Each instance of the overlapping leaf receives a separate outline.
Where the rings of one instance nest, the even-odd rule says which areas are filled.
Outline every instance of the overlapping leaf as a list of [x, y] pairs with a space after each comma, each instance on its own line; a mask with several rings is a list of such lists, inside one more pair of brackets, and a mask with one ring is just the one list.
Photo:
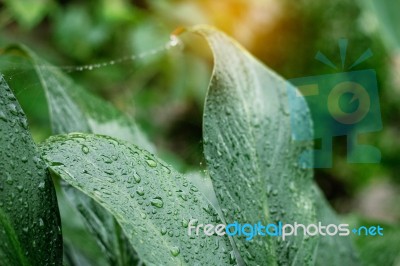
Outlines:
[[62, 247], [61, 224], [54, 187], [45, 165], [37, 152], [36, 147], [28, 130], [26, 118], [15, 97], [2, 76], [0, 76], [0, 145], [1, 149], [0, 158], [0, 261], [1, 265], [62, 265]]
[[111, 135], [127, 141], [131, 142], [150, 151], [154, 151], [154, 147], [147, 139], [135, 123], [132, 118], [126, 116], [110, 104], [91, 94], [77, 85], [64, 73], [57, 67], [51, 65], [24, 46], [9, 46], [2, 54], [19, 54], [31, 61], [46, 96], [50, 117], [50, 121], [53, 134], [58, 134], [74, 132], [89, 132], [107, 135]]
[[[49, 110], [52, 133], [57, 134], [73, 132], [90, 132], [109, 135], [130, 141], [153, 152], [154, 148], [139, 129], [131, 118], [125, 116], [110, 104], [89, 93], [77, 85], [65, 74], [57, 67], [52, 66], [28, 49], [22, 46], [12, 47], [7, 48], [4, 54], [18, 54], [26, 57], [31, 60], [46, 97]], [[79, 210], [90, 232], [95, 235], [99, 245], [107, 259], [110, 265], [122, 265], [131, 264], [135, 257], [135, 252], [127, 242], [125, 238], [113, 216], [106, 211], [85, 195], [72, 189], [64, 189], [59, 195], [59, 197], [67, 197], [75, 209]], [[61, 212], [65, 211], [66, 206], [60, 205]], [[70, 246], [72, 250], [77, 244]]]
[[[203, 35], [210, 45], [214, 58], [214, 69], [205, 103], [203, 123], [204, 153], [220, 206], [227, 222], [235, 222], [255, 224], [260, 220], [263, 224], [280, 222], [294, 224], [295, 222], [305, 224], [317, 223], [320, 210], [316, 210], [311, 168], [312, 162], [311, 153], [304, 152], [311, 146], [310, 142], [298, 142], [292, 137], [291, 118], [298, 131], [312, 139], [312, 126], [308, 109], [304, 101], [290, 104], [287, 95], [288, 91], [294, 92], [294, 88], [254, 58], [235, 42], [224, 34], [209, 27], [200, 26], [190, 30]], [[278, 237], [256, 237], [250, 241], [245, 240], [244, 236], [234, 238], [241, 255], [248, 265], [312, 265], [315, 261], [318, 238], [299, 235], [283, 240]], [[338, 247], [349, 240], [342, 240], [329, 247]], [[350, 248], [345, 255], [351, 257], [353, 252]]]
[[214, 236], [189, 236], [187, 227], [190, 220], [195, 219], [202, 224], [215, 223], [219, 222], [218, 216], [208, 200], [186, 178], [158, 159], [151, 154], [130, 144], [105, 136], [81, 134], [77, 133], [52, 137], [43, 144], [42, 151], [43, 156], [52, 171], [63, 178], [67, 182], [92, 198], [114, 215], [142, 260], [149, 265], [224, 265], [234, 262], [228, 237]]

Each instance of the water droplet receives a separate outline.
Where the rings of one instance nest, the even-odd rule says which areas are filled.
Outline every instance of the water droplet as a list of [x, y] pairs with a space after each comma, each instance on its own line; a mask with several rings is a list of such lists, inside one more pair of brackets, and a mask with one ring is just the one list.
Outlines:
[[158, 208], [162, 208], [164, 203], [163, 202], [162, 198], [160, 197], [155, 197], [155, 198], [151, 200], [151, 205], [156, 207]]
[[144, 191], [143, 187], [138, 187], [137, 191], [136, 192], [139, 196], [143, 196], [145, 194]]
[[103, 155], [103, 161], [104, 163], [111, 164], [113, 162], [111, 158], [108, 157]]
[[89, 152], [89, 148], [87, 146], [83, 145], [82, 146], [82, 151], [84, 154], [88, 154]]
[[44, 226], [44, 223], [42, 219], [40, 217], [39, 220], [39, 226], [42, 227]]
[[251, 261], [255, 260], [254, 259], [254, 258], [250, 252], [246, 251], [247, 254], [246, 255], [247, 259]]
[[236, 259], [234, 251], [231, 251], [230, 254], [230, 264], [234, 264], [236, 261]]
[[141, 181], [141, 177], [135, 172], [134, 171], [133, 177], [136, 183], [140, 183]]
[[157, 165], [157, 164], [154, 160], [150, 159], [147, 159], [146, 162], [150, 167], [156, 167]]
[[17, 105], [11, 104], [8, 105], [9, 109], [9, 110], [13, 115], [17, 115], [18, 114], [16, 106]]
[[10, 174], [6, 172], [6, 177], [7, 175], [6, 182], [7, 184], [12, 185], [13, 184], [13, 180]]
[[179, 255], [180, 253], [180, 251], [179, 247], [175, 247], [177, 246], [171, 248], [171, 254], [175, 257]]
[[169, 173], [170, 175], [171, 171], [167, 166], [163, 166], [163, 168], [168, 175]]
[[109, 175], [114, 175], [114, 171], [111, 170], [111, 169], [108, 169], [104, 170], [105, 173]]
[[38, 186], [39, 189], [43, 189], [45, 186], [45, 182], [40, 182]]
[[178, 195], [182, 200], [187, 201], [187, 195], [185, 194], [180, 194]]
[[110, 183], [115, 183], [116, 181], [116, 180], [110, 177], [106, 178], [106, 180]]
[[0, 119], [6, 122], [7, 122], [7, 118], [3, 111], [0, 111]]
[[161, 230], [161, 234], [164, 235], [167, 233], [167, 230], [164, 226]]
[[28, 124], [27, 119], [23, 118], [21, 118], [20, 121], [21, 125], [24, 129], [28, 129]]
[[24, 156], [24, 157], [21, 158], [21, 160], [24, 164], [25, 163], [28, 161], [28, 158]]
[[182, 225], [185, 229], [186, 228], [188, 227], [188, 223], [189, 223], [184, 217], [182, 221]]

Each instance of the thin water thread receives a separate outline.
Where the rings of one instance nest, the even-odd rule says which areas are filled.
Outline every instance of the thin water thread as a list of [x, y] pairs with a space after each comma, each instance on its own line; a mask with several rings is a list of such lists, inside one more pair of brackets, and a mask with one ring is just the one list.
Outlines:
[[[57, 66], [49, 64], [44, 64], [42, 65], [38, 64], [34, 64], [35, 67], [52, 68], [57, 69], [64, 70], [68, 73], [74, 72], [89, 71], [101, 68], [120, 64], [127, 61], [133, 61], [149, 57], [171, 49], [177, 48], [183, 51], [184, 45], [180, 38], [176, 34], [172, 33], [168, 42], [161, 46], [144, 52], [139, 54], [134, 54], [103, 62], [91, 64], [70, 66]], [[11, 75], [12, 76], [7, 78], [11, 80], [14, 77], [24, 74], [27, 71], [33, 68], [25, 68], [25, 69]], [[26, 89], [21, 90], [18, 94], [26, 90], [28, 88], [24, 88]], [[27, 87], [33, 86], [35, 84], [31, 84]]]
[[54, 66], [54, 67], [67, 70], [68, 73], [78, 71], [90, 71], [92, 70], [110, 66], [120, 64], [127, 61], [133, 61], [155, 55], [160, 53], [171, 49], [177, 47], [183, 50], [183, 42], [175, 35], [170, 35], [170, 39], [167, 43], [160, 47], [149, 50], [139, 54], [135, 54], [128, 56], [126, 56], [115, 59], [108, 61], [98, 63], [90, 64], [75, 66]]
[[129, 61], [134, 61], [158, 54], [169, 50], [175, 48], [183, 49], [184, 45], [182, 41], [176, 35], [172, 34], [168, 42], [161, 46], [138, 54], [134, 54], [107, 61], [97, 63], [80, 65], [71, 65], [59, 66], [48, 64], [34, 64], [35, 67], [51, 68], [65, 70], [67, 73], [85, 71], [89, 71], [101, 68], [120, 64]]

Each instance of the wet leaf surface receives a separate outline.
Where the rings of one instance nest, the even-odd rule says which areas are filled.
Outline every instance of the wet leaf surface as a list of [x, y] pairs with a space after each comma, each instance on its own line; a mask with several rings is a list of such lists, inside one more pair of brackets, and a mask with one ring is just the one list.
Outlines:
[[155, 157], [151, 154], [128, 143], [104, 136], [73, 133], [71, 134], [52, 137], [42, 145], [42, 153], [51, 170], [71, 185], [85, 193], [114, 215], [141, 259], [148, 265], [224, 265], [235, 262], [230, 258], [231, 247], [227, 236], [189, 236], [187, 227], [190, 220], [195, 219], [201, 224], [216, 223], [220, 222], [217, 213], [209, 202], [187, 178], [178, 173], [168, 165]]
[[6, 83], [2, 76], [0, 76], [0, 145], [1, 149], [0, 160], [0, 264], [5, 265], [62, 265], [62, 248], [61, 225], [54, 186], [45, 164], [38, 153], [32, 138], [29, 132], [26, 118], [14, 95]]
[[[210, 45], [214, 58], [214, 68], [205, 103], [203, 119], [204, 154], [221, 210], [227, 223], [237, 222], [255, 224], [260, 221], [264, 224], [280, 222], [294, 224], [295, 222], [307, 225], [318, 222], [320, 218], [328, 212], [323, 204], [317, 203], [321, 198], [316, 197], [313, 190], [312, 155], [306, 151], [312, 146], [312, 141], [300, 142], [295, 140], [291, 127], [296, 126], [296, 134], [309, 137], [303, 139], [312, 139], [312, 124], [309, 111], [305, 102], [297, 101], [289, 104], [288, 93], [296, 93], [296, 89], [261, 63], [225, 34], [207, 26], [198, 26], [189, 30], [203, 36]], [[237, 236], [233, 238], [243, 260], [249, 265], [311, 265], [315, 263], [315, 256], [320, 239], [300, 235], [289, 237], [284, 241], [279, 237], [265, 237], [259, 236], [250, 241], [245, 240], [245, 236]], [[335, 242], [330, 243], [329, 248], [337, 248], [342, 244], [347, 245], [348, 239]], [[350, 249], [340, 254], [352, 257], [353, 250]]]

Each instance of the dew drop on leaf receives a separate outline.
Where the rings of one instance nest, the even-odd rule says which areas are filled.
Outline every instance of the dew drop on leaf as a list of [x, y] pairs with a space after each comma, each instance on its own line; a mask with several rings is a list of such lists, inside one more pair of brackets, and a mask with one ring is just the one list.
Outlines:
[[143, 187], [138, 187], [137, 191], [136, 192], [139, 196], [143, 196], [144, 195], [144, 191]]
[[3, 111], [0, 111], [0, 120], [2, 120], [6, 122], [7, 122], [7, 118]]
[[185, 228], [189, 227], [188, 226], [188, 221], [187, 220], [183, 218], [182, 222], [182, 226]]
[[180, 251], [179, 247], [172, 247], [171, 250], [171, 254], [175, 257], [179, 255]]
[[43, 189], [45, 186], [45, 182], [40, 182], [38, 186], [39, 189]]
[[13, 180], [11, 176], [11, 175], [6, 172], [6, 177], [7, 175], [6, 182], [7, 184], [12, 185], [13, 184]]
[[141, 179], [141, 177], [135, 172], [134, 171], [133, 177], [136, 183], [140, 183]]
[[17, 109], [15, 104], [10, 104], [8, 105], [9, 109], [9, 110], [12, 114], [17, 115], [18, 114]]
[[149, 159], [145, 161], [147, 162], [146, 163], [151, 167], [156, 167], [157, 165], [158, 164], [154, 161], [155, 160]]
[[155, 197], [155, 198], [151, 200], [151, 205], [158, 208], [162, 208], [164, 204], [164, 203], [161, 197]]
[[82, 151], [84, 154], [88, 154], [89, 152], [89, 148], [87, 146], [83, 145], [82, 147]]

